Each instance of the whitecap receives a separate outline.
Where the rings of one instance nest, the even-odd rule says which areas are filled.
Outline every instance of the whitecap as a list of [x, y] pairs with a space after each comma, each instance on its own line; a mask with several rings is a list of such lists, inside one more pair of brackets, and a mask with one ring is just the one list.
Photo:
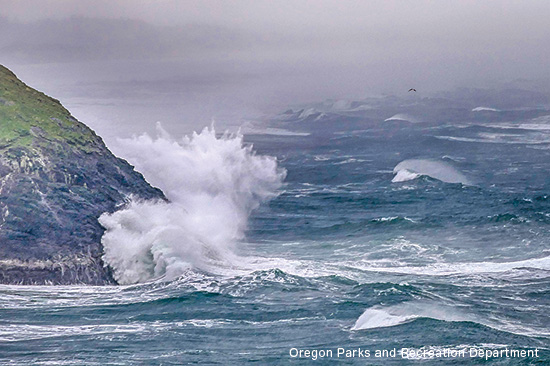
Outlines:
[[451, 165], [445, 162], [441, 161], [425, 159], [408, 159], [410, 160], [405, 160], [396, 165], [393, 171], [396, 175], [392, 180], [392, 182], [402, 182], [412, 180], [417, 178], [420, 176], [427, 176], [448, 183], [461, 183], [467, 185], [471, 185], [470, 180]]
[[414, 117], [408, 114], [404, 113], [398, 113], [384, 120], [385, 121], [403, 121], [410, 122], [414, 123], [419, 121]]
[[546, 337], [550, 335], [546, 328], [538, 326], [530, 326], [503, 318], [492, 317], [488, 318], [479, 314], [472, 312], [469, 306], [462, 306], [442, 304], [431, 301], [411, 301], [389, 306], [374, 306], [365, 310], [363, 314], [357, 319], [351, 330], [366, 330], [378, 328], [397, 326], [408, 323], [421, 318], [426, 318], [449, 322], [470, 322], [475, 323], [500, 331], [521, 335]]
[[369, 308], [358, 318], [355, 324], [352, 328], [352, 330], [358, 330], [378, 328], [385, 327], [389, 327], [398, 325], [403, 324], [417, 318], [417, 316], [411, 315], [406, 315], [392, 314], [386, 310], [382, 308]]
[[419, 177], [421, 175], [417, 173], [415, 173], [406, 169], [398, 170], [395, 176], [392, 180], [393, 183], [402, 182], [413, 180]]
[[484, 111], [495, 112], [499, 112], [500, 110], [493, 108], [480, 106], [475, 108], [474, 109], [473, 107], [472, 112], [480, 112]]
[[380, 306], [376, 306], [366, 309], [362, 315], [357, 320], [351, 330], [361, 330], [395, 326], [407, 323], [416, 319], [424, 317], [446, 321], [468, 321], [473, 317], [463, 314], [458, 308], [439, 305], [433, 303], [421, 302], [406, 302], [397, 305], [384, 307]]

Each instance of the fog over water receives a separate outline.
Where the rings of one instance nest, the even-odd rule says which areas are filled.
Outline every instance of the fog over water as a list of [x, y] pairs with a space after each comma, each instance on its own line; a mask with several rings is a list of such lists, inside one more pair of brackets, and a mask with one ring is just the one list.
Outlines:
[[416, 88], [422, 97], [457, 87], [497, 87], [522, 79], [542, 84], [550, 77], [546, 61], [550, 56], [549, 42], [550, 26], [546, 19], [550, 6], [547, 1], [516, 2], [436, 1], [281, 1], [275, 2], [246, 0], [234, 2], [216, 1], [28, 1], [0, 0], [0, 62], [14, 71], [27, 83], [61, 100], [77, 117], [97, 130], [109, 142], [116, 136], [126, 136], [138, 132], [153, 132], [156, 121], [161, 121], [167, 130], [178, 134], [200, 129], [214, 120], [222, 128], [241, 125], [244, 119], [255, 119], [266, 113], [275, 113], [288, 106], [331, 98], [360, 98], [385, 94], [404, 95], [410, 87]]

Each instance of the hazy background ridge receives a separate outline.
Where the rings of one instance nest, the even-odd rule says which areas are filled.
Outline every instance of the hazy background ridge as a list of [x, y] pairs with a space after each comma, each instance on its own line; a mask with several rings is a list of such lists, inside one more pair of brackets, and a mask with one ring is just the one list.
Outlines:
[[23, 80], [62, 100], [74, 113], [109, 139], [134, 132], [150, 130], [158, 119], [177, 133], [197, 129], [215, 120], [222, 125], [238, 125], [242, 118], [278, 111], [288, 105], [334, 98], [359, 98], [383, 94], [403, 95], [413, 86], [423, 95], [462, 86], [475, 87], [497, 87], [521, 80], [522, 87], [545, 89], [550, 76], [547, 61], [550, 57], [550, 26], [547, 21], [550, 5], [547, 1], [506, 1], [492, 2], [460, 1], [279, 1], [275, 2], [243, 0], [235, 2], [219, 1], [14, 1], [0, 0], [0, 62], [14, 70]]

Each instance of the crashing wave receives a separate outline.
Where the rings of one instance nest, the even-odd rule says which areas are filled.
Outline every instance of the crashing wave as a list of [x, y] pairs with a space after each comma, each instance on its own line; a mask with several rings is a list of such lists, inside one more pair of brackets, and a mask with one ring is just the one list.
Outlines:
[[102, 239], [105, 252], [103, 259], [113, 270], [115, 279], [121, 284], [137, 283], [160, 277], [175, 278], [191, 267], [210, 272], [232, 267], [233, 249], [238, 240], [244, 236], [249, 214], [263, 202], [275, 196], [285, 176], [285, 171], [278, 168], [275, 158], [256, 155], [250, 146], [244, 146], [241, 135], [216, 137], [214, 129], [207, 129], [176, 142], [158, 125], [159, 136], [155, 139], [145, 135], [120, 141], [126, 156], [144, 175], [151, 184], [162, 189], [170, 202], [150, 202], [131, 201], [126, 208], [111, 214], [102, 214], [99, 222], [107, 229]]
[[394, 168], [393, 172], [395, 176], [392, 180], [393, 183], [409, 181], [417, 178], [421, 176], [427, 176], [448, 183], [461, 183], [465, 185], [472, 185], [469, 179], [451, 165], [442, 161], [423, 159], [409, 159], [401, 162]]

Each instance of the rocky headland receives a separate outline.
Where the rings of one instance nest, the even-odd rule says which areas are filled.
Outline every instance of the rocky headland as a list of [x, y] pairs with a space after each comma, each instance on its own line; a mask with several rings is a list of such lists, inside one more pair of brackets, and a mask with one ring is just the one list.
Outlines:
[[105, 212], [112, 212], [123, 206], [130, 196], [146, 199], [165, 199], [162, 192], [148, 184], [140, 173], [124, 160], [116, 157], [107, 148], [101, 138], [85, 125], [74, 118], [57, 100], [27, 86], [8, 69], [0, 65], [0, 284], [87, 284], [96, 285], [115, 284], [110, 270], [101, 260], [103, 252], [101, 241], [104, 230], [98, 222], [98, 217]]

